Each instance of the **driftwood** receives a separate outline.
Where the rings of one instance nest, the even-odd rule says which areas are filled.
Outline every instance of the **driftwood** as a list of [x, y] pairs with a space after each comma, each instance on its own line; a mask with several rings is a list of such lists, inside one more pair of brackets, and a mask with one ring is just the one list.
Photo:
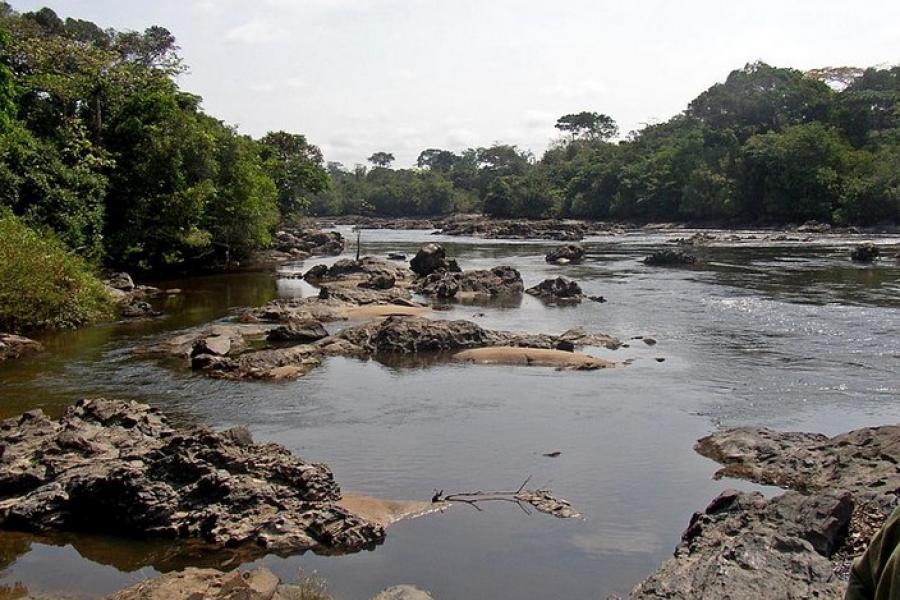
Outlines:
[[485, 502], [507, 502], [515, 504], [528, 515], [532, 514], [530, 508], [560, 518], [578, 518], [583, 516], [575, 510], [568, 501], [554, 496], [551, 490], [545, 488], [531, 489], [526, 488], [531, 479], [530, 475], [516, 490], [504, 491], [487, 491], [461, 492], [445, 494], [443, 490], [436, 490], [432, 498], [432, 502], [462, 503], [470, 506], [479, 511], [483, 510], [478, 504]]

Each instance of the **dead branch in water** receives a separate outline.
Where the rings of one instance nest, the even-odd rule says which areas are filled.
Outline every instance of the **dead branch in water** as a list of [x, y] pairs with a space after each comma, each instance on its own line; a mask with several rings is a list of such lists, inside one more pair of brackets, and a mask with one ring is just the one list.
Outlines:
[[560, 518], [577, 518], [582, 517], [571, 505], [568, 501], [554, 496], [551, 490], [544, 488], [532, 489], [525, 489], [531, 479], [530, 475], [516, 490], [504, 491], [489, 491], [459, 492], [445, 495], [443, 490], [436, 491], [432, 498], [432, 502], [462, 503], [470, 506], [479, 511], [483, 510], [478, 503], [491, 502], [507, 502], [515, 504], [527, 514], [532, 514], [528, 507], [533, 508], [540, 512]]

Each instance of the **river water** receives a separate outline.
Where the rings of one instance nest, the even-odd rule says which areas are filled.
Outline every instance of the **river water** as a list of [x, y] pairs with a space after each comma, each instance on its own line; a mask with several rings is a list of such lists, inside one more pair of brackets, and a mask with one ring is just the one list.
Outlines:
[[[510, 263], [521, 271], [527, 286], [560, 274], [579, 281], [587, 294], [604, 296], [609, 302], [550, 308], [533, 298], [491, 305], [454, 305], [441, 317], [470, 319], [490, 328], [557, 334], [577, 326], [630, 340], [628, 348], [591, 351], [616, 361], [635, 359], [629, 367], [591, 372], [560, 372], [546, 368], [376, 362], [336, 358], [294, 382], [230, 382], [210, 380], [133, 357], [133, 349], [173, 331], [226, 316], [233, 308], [261, 304], [273, 298], [316, 293], [305, 283], [267, 273], [233, 274], [152, 283], [184, 292], [160, 302], [166, 316], [151, 321], [103, 326], [45, 336], [46, 353], [0, 366], [0, 417], [37, 407], [56, 415], [77, 398], [99, 396], [133, 398], [155, 404], [181, 420], [221, 427], [248, 424], [256, 439], [281, 443], [308, 460], [329, 463], [344, 490], [390, 498], [429, 499], [434, 490], [514, 489], [527, 477], [567, 499], [586, 517], [582, 520], [560, 520], [502, 503], [477, 511], [458, 506], [444, 513], [401, 523], [390, 529], [385, 544], [370, 552], [334, 557], [310, 555], [258, 560], [287, 581], [317, 571], [337, 599], [367, 599], [389, 584], [410, 583], [432, 591], [437, 598], [595, 599], [626, 592], [670, 555], [692, 513], [725, 488], [762, 489], [742, 482], [712, 480], [716, 465], [692, 452], [695, 440], [719, 427], [750, 424], [834, 434], [852, 428], [900, 421], [900, 263], [888, 259], [868, 267], [849, 262], [849, 248], [862, 237], [816, 236], [810, 243], [745, 240], [692, 249], [703, 261], [692, 269], [650, 268], [639, 261], [655, 247], [691, 232], [643, 232], [587, 238], [585, 263], [561, 267], [546, 264], [542, 256], [555, 243], [446, 238], [423, 231], [380, 230], [362, 233], [363, 254], [412, 253], [424, 242], [439, 241], [465, 270]], [[215, 562], [214, 557], [172, 558], [171, 546], [84, 535], [39, 538], [4, 532], [0, 537], [0, 587], [93, 598], [173, 568]], [[898, 237], [873, 238], [897, 250]], [[297, 271], [331, 258], [285, 267]], [[650, 336], [659, 342], [651, 347], [633, 336]]]

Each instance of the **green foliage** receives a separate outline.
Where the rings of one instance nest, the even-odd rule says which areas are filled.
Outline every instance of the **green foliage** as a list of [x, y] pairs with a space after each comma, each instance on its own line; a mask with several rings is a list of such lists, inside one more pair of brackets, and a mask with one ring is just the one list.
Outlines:
[[49, 232], [32, 230], [11, 214], [0, 211], [0, 330], [20, 331], [41, 327], [73, 327], [112, 315], [113, 302], [106, 289], [83, 259], [71, 253]]
[[749, 218], [775, 222], [802, 222], [810, 219], [828, 221], [839, 197], [842, 173], [847, 171], [850, 148], [835, 129], [816, 123], [790, 127], [779, 133], [770, 133], [753, 136], [743, 148], [741, 158], [740, 184], [742, 201], [742, 212]]
[[313, 195], [323, 193], [329, 186], [328, 174], [322, 166], [323, 160], [321, 149], [308, 143], [305, 136], [280, 131], [269, 133], [260, 140], [261, 149], [260, 154], [267, 173], [274, 180], [278, 194], [278, 206], [283, 216], [287, 217], [305, 212], [309, 206]]

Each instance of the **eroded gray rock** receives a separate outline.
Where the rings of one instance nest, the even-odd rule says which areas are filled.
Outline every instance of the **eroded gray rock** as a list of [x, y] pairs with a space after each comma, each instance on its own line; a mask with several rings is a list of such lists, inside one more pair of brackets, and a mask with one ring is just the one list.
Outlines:
[[163, 415], [148, 406], [133, 402], [100, 399], [79, 401], [58, 420], [51, 420], [38, 410], [0, 422], [0, 447], [4, 448], [0, 468], [0, 528], [31, 531], [94, 531], [129, 536], [197, 539], [215, 547], [246, 548], [249, 554], [288, 554], [305, 551], [358, 551], [383, 541], [384, 529], [357, 517], [337, 504], [342, 495], [326, 465], [307, 463], [277, 444], [255, 444], [244, 432], [218, 433], [203, 427], [174, 429]]

